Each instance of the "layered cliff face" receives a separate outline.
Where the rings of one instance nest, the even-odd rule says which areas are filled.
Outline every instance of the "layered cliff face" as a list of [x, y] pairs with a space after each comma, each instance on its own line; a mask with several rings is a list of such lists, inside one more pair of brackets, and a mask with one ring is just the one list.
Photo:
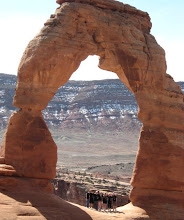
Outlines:
[[[134, 96], [120, 80], [101, 80], [99, 81], [70, 81], [63, 86], [59, 88], [57, 92], [46, 108], [42, 113], [47, 125], [52, 133], [53, 138], [57, 145], [58, 149], [58, 159], [57, 164], [73, 170], [74, 169], [82, 170], [92, 166], [99, 166], [105, 164], [130, 163], [134, 164], [138, 143], [138, 138], [141, 124], [137, 117], [138, 107]], [[11, 114], [15, 109], [11, 104], [15, 90], [16, 78], [15, 76], [1, 74], [0, 77], [1, 82], [0, 91], [2, 93], [0, 106], [1, 110], [1, 128], [4, 129]], [[118, 169], [115, 175], [122, 176], [124, 179], [124, 172]], [[132, 173], [132, 168], [127, 177], [130, 178]], [[3, 130], [1, 130], [1, 138], [3, 138]]]
[[[63, 86], [59, 88], [57, 92], [53, 98], [49, 103], [46, 109], [42, 112], [47, 125], [51, 130], [56, 128], [61, 131], [73, 130], [78, 131], [93, 131], [102, 130], [111, 131], [109, 130], [117, 131], [124, 130], [132, 132], [137, 132], [141, 125], [141, 122], [137, 119], [138, 106], [134, 96], [120, 80], [113, 79], [111, 80], [87, 81], [70, 81]], [[15, 91], [17, 77], [12, 75], [0, 74], [0, 113], [1, 117], [0, 126], [1, 130], [7, 126], [8, 120], [12, 112], [16, 109], [12, 104], [13, 98]], [[184, 93], [184, 82], [178, 82], [178, 84]]]
[[15, 111], [16, 108], [12, 105], [13, 97], [15, 93], [15, 90], [17, 77], [13, 75], [4, 74], [0, 74], [0, 117], [0, 128], [1, 130], [7, 127], [8, 120], [13, 111]]
[[[79, 82], [71, 81], [60, 88], [53, 99], [49, 103], [47, 108], [43, 112], [44, 117], [50, 126], [58, 126], [62, 130], [70, 129], [73, 130], [99, 130], [97, 129], [106, 130], [120, 130], [123, 125], [124, 118], [130, 119], [136, 128], [140, 126], [139, 120], [137, 118], [137, 113], [138, 109], [136, 101], [134, 96], [123, 84], [120, 80], [106, 80], [102, 81], [91, 81], [87, 82], [77, 81]], [[129, 129], [133, 129], [133, 125], [132, 127]]]
[[67, 181], [58, 179], [54, 179], [53, 182], [53, 183], [55, 190], [55, 194], [67, 201], [78, 204], [84, 206], [86, 206], [86, 192], [91, 191], [96, 192], [94, 191], [99, 191], [105, 193], [111, 193], [116, 192], [117, 198], [117, 205], [118, 207], [127, 204], [129, 200], [129, 187], [119, 185], [119, 187], [116, 186], [114, 181], [114, 186], [108, 185], [99, 184], [98, 186], [95, 186], [91, 184], [84, 182], [86, 183], [82, 183], [75, 181]]
[[[100, 130], [109, 131], [128, 130], [137, 132], [141, 124], [137, 117], [138, 107], [134, 96], [120, 80], [102, 80], [100, 81], [70, 81], [60, 88], [59, 88], [57, 92], [46, 108], [42, 113], [47, 124], [50, 129], [57, 129], [61, 131], [73, 130], [78, 131], [94, 131]], [[12, 104], [13, 96], [15, 91], [16, 81], [16, 76], [11, 75], [1, 74], [0, 79], [1, 84], [0, 87], [0, 109], [1, 121], [0, 126], [3, 130], [7, 125], [10, 115], [15, 109]]]

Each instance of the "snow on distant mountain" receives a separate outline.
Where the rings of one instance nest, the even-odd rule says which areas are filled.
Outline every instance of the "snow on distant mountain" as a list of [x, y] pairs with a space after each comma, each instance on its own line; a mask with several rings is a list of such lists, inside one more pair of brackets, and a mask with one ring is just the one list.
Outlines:
[[128, 90], [120, 80], [112, 79], [114, 80], [87, 81], [70, 81], [58, 90], [57, 94], [55, 96], [50, 102], [47, 107], [43, 112], [45, 120], [49, 126], [58, 126], [63, 129], [97, 129], [105, 126], [107, 130], [115, 129], [119, 129], [122, 123], [125, 119], [125, 117], [131, 119], [137, 123], [135, 124], [140, 124], [137, 118], [137, 113], [138, 109], [136, 101], [133, 94]]
[[[134, 96], [119, 79], [112, 79], [110, 80], [88, 81], [70, 81], [60, 88], [59, 88], [57, 93], [49, 103], [47, 107], [43, 112], [44, 117], [46, 122], [49, 127], [64, 129], [84, 130], [85, 129], [89, 130], [94, 129], [96, 130], [104, 128], [108, 130], [116, 129], [119, 130], [127, 128], [129, 126], [133, 128], [141, 126], [137, 116], [138, 107]], [[16, 82], [16, 75], [0, 74], [0, 128], [2, 129], [7, 126], [8, 118], [15, 109], [12, 105], [12, 102], [15, 90]], [[178, 82], [182, 89], [184, 92], [184, 82]]]

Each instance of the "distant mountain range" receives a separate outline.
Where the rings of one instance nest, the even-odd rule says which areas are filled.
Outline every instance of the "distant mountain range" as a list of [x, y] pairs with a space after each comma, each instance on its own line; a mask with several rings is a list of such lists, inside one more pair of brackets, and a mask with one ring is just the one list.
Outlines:
[[[126, 129], [129, 125], [132, 129], [140, 127], [141, 124], [137, 118], [138, 107], [134, 96], [119, 79], [112, 79], [108, 80], [88, 81], [70, 81], [60, 88], [59, 88], [57, 93], [49, 103], [47, 107], [43, 112], [44, 118], [49, 128], [58, 128], [64, 130], [97, 130], [103, 128], [107, 130], [119, 130]], [[4, 129], [7, 125], [9, 117], [15, 109], [12, 105], [13, 96], [14, 96], [17, 77], [14, 75], [2, 74], [1, 72], [0, 77], [0, 129]], [[184, 92], [184, 82], [178, 82], [182, 89]], [[128, 124], [123, 122], [128, 121]]]
[[[58, 161], [57, 165], [71, 170], [82, 170], [94, 167], [90, 172], [99, 172], [102, 174], [107, 171], [111, 175], [122, 175], [122, 169], [118, 164], [125, 166], [127, 171], [123, 171], [124, 175], [128, 172], [131, 177], [132, 168], [134, 164], [138, 145], [138, 141], [141, 124], [137, 117], [138, 107], [134, 96], [125, 86], [120, 80], [116, 79], [111, 80], [89, 81], [70, 81], [60, 88], [48, 105], [46, 109], [42, 112], [53, 138], [58, 147]], [[0, 74], [0, 143], [1, 141], [11, 113], [17, 109], [11, 105], [15, 91], [17, 77], [13, 75]], [[184, 92], [184, 82], [179, 82], [180, 85]], [[114, 173], [114, 170], [120, 170]]]

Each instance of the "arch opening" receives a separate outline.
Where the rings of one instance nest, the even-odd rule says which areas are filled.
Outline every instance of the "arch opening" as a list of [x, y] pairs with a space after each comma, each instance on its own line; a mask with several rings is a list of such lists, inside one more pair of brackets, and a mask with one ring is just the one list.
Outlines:
[[80, 81], [78, 80], [85, 81], [97, 80], [110, 79], [118, 79], [118, 77], [114, 72], [108, 71], [108, 72], [99, 68], [99, 63], [100, 57], [96, 55], [89, 55], [85, 60], [81, 62], [80, 66], [78, 68], [71, 76], [69, 80], [75, 80]]
[[[95, 60], [90, 64], [91, 59], [84, 61], [66, 84], [59, 88], [57, 93], [49, 103], [47, 108], [43, 111], [43, 115], [54, 140], [57, 146], [58, 154], [56, 177], [54, 181], [57, 194], [62, 198], [85, 206], [85, 191], [91, 189], [100, 189], [101, 184], [101, 191], [116, 192], [118, 196], [118, 207], [127, 204], [129, 200], [130, 186], [129, 182], [131, 178], [135, 161], [138, 145], [138, 140], [141, 124], [137, 117], [138, 108], [135, 97], [117, 77], [115, 73], [104, 71], [98, 68], [98, 57], [95, 57]], [[83, 188], [75, 188], [81, 192], [81, 198], [71, 194], [73, 190], [72, 186], [66, 189], [65, 183], [70, 185], [73, 181], [80, 184], [84, 184]], [[98, 70], [97, 74], [95, 74], [94, 70]], [[95, 68], [91, 67], [95, 64]], [[76, 81], [71, 79], [78, 79]]]

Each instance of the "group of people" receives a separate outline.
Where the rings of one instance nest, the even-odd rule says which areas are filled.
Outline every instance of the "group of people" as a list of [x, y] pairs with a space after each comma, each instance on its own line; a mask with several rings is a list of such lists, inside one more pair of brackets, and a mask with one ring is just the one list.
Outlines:
[[91, 208], [93, 208], [99, 211], [104, 210], [104, 211], [109, 210], [110, 212], [113, 208], [113, 211], [116, 211], [117, 205], [117, 197], [115, 193], [104, 193], [97, 191], [95, 193], [93, 192], [87, 192], [86, 195], [86, 207]]

